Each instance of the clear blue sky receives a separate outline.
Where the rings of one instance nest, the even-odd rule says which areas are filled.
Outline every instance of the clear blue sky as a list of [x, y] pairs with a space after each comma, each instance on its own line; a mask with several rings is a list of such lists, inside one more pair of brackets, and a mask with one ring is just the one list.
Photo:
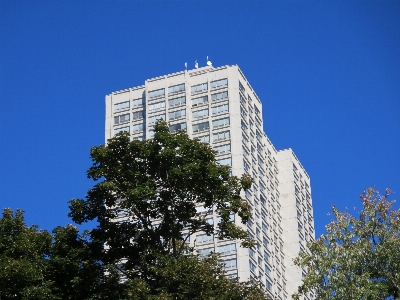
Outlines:
[[331, 217], [327, 215], [333, 203], [340, 208], [360, 206], [359, 195], [368, 186], [374, 185], [381, 190], [388, 187], [400, 193], [400, 1], [105, 1], [0, 1], [0, 58], [1, 62], [0, 103], [0, 207], [25, 208], [27, 222], [48, 230], [69, 223], [67, 200], [83, 197], [93, 183], [86, 178], [85, 171], [90, 166], [89, 147], [104, 143], [105, 113], [105, 95], [114, 91], [144, 84], [145, 79], [182, 70], [186, 61], [191, 69], [196, 59], [204, 66], [207, 54], [215, 66], [238, 64], [263, 103], [264, 129], [277, 149], [292, 148], [311, 177], [316, 233], [320, 236]]

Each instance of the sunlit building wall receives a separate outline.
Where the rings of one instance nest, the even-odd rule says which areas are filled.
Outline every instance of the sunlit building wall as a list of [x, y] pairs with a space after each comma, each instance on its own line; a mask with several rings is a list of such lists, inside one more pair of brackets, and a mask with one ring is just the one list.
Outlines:
[[[314, 238], [313, 218], [310, 185], [310, 179], [291, 149], [281, 151], [277, 151], [263, 130], [262, 103], [237, 65], [217, 67], [209, 66], [182, 71], [145, 80], [145, 85], [114, 92], [106, 96], [106, 122], [105, 135], [106, 141], [120, 131], [128, 131], [133, 139], [142, 140], [153, 138], [154, 126], [158, 119], [166, 120], [169, 124], [171, 133], [183, 129], [190, 137], [210, 144], [212, 148], [218, 152], [217, 159], [220, 164], [232, 166], [232, 175], [240, 176], [246, 172], [255, 180], [252, 189], [242, 195], [252, 206], [253, 216], [246, 225], [242, 224], [237, 216], [232, 215], [232, 221], [241, 226], [256, 240], [257, 244], [253, 249], [242, 248], [237, 240], [221, 240], [200, 233], [190, 238], [190, 243], [204, 256], [211, 252], [219, 252], [228, 276], [234, 278], [238, 277], [240, 281], [260, 280], [265, 287], [266, 292], [277, 299], [289, 299], [301, 283], [303, 270], [293, 265], [293, 259], [301, 251], [306, 251], [305, 241]], [[205, 216], [209, 222], [216, 225], [219, 220], [215, 211], [207, 211], [202, 207], [198, 207], [198, 214]], [[306, 299], [313, 299], [310, 295]]]

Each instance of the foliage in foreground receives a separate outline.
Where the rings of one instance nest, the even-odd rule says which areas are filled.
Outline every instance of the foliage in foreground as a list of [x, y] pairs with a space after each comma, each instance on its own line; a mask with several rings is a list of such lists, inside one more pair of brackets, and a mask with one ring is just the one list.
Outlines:
[[[201, 259], [188, 248], [186, 243], [189, 238], [195, 239], [199, 233], [224, 239], [239, 239], [244, 246], [252, 246], [253, 242], [244, 230], [230, 220], [232, 214], [238, 214], [244, 224], [251, 214], [249, 205], [239, 197], [241, 190], [250, 188], [252, 179], [247, 176], [240, 178], [230, 176], [230, 168], [216, 163], [215, 154], [209, 146], [192, 140], [184, 133], [170, 134], [166, 122], [157, 123], [154, 140], [130, 142], [128, 135], [123, 133], [110, 140], [106, 146], [93, 147], [90, 151], [94, 164], [87, 172], [89, 177], [99, 182], [89, 191], [85, 200], [75, 199], [70, 201], [70, 217], [79, 224], [92, 220], [98, 221], [98, 227], [80, 234], [75, 226], [56, 227], [52, 233], [38, 230], [37, 226], [27, 227], [22, 212], [5, 209], [0, 220], [0, 299], [135, 299], [140, 300], [199, 299], [261, 300], [267, 298], [256, 283], [241, 283], [227, 279], [224, 270], [216, 255]], [[212, 225], [208, 221], [213, 209], [219, 214], [218, 224]], [[120, 276], [126, 278], [125, 282], [120, 281]], [[201, 206], [201, 212], [196, 211]]]
[[[252, 180], [247, 174], [240, 178], [230, 175], [230, 167], [221, 165], [216, 162], [215, 153], [209, 145], [190, 139], [185, 132], [170, 134], [168, 125], [162, 121], [156, 123], [154, 139], [142, 141], [130, 141], [128, 133], [121, 133], [108, 141], [106, 145], [91, 148], [92, 167], [87, 171], [88, 177], [98, 182], [87, 194], [86, 199], [71, 199], [70, 204], [70, 217], [79, 224], [93, 220], [97, 221], [98, 225], [91, 233], [91, 237], [96, 243], [107, 244], [107, 254], [102, 259], [105, 264], [117, 265], [123, 263], [123, 267], [119, 270], [129, 279], [139, 278], [146, 279], [149, 270], [147, 266], [154, 264], [159, 254], [170, 255], [177, 257], [184, 255], [186, 242], [198, 239], [200, 234], [221, 239], [240, 239], [243, 246], [250, 246], [254, 243], [243, 229], [230, 220], [231, 215], [237, 214], [245, 224], [251, 214], [250, 205], [240, 197], [240, 192], [250, 188]], [[210, 224], [209, 219], [215, 210], [219, 215], [217, 222]]]
[[195, 255], [189, 255], [176, 258], [170, 255], [165, 255], [160, 257], [158, 263], [150, 267], [153, 272], [152, 280], [157, 282], [156, 288], [151, 288], [147, 281], [136, 279], [127, 282], [127, 292], [129, 299], [159, 299], [184, 300], [188, 299], [199, 300], [205, 299], [226, 300], [240, 300], [244, 299], [253, 300], [259, 300], [266, 299], [264, 293], [256, 283], [245, 282], [241, 283], [231, 280], [226, 277], [222, 266], [218, 261], [218, 256], [212, 255], [201, 260]]
[[0, 299], [106, 299], [112, 296], [118, 295], [118, 285], [119, 280], [115, 272], [105, 276], [103, 265], [97, 259], [98, 253], [103, 251], [102, 245], [97, 245], [88, 240], [87, 233], [80, 235], [76, 227], [69, 225], [55, 228], [52, 235], [48, 231], [38, 230], [37, 226], [26, 227], [22, 210], [18, 210], [14, 213], [11, 209], [4, 209], [0, 224]]
[[24, 221], [23, 212], [19, 210], [14, 213], [9, 209], [4, 209], [3, 216], [0, 220], [0, 299], [98, 299], [167, 300], [205, 299], [238, 300], [244, 299], [253, 300], [260, 300], [267, 299], [257, 283], [239, 282], [227, 278], [223, 266], [218, 261], [218, 256], [214, 254], [201, 260], [197, 255], [190, 254], [174, 257], [170, 255], [158, 255], [156, 263], [148, 266], [148, 275], [145, 279], [137, 277], [133, 279], [128, 279], [125, 283], [120, 282], [118, 270], [113, 266], [105, 266], [98, 259], [99, 255], [98, 251], [103, 252], [102, 248], [87, 239], [87, 234], [79, 235], [77, 228], [71, 225], [56, 228], [51, 236], [47, 231], [38, 231], [36, 226], [27, 227]]
[[391, 190], [386, 190], [385, 195], [380, 195], [374, 188], [369, 188], [366, 192], [360, 195], [363, 207], [358, 217], [353, 217], [347, 212], [343, 213], [333, 206], [333, 214], [336, 219], [326, 226], [326, 234], [321, 236], [318, 240], [308, 244], [310, 254], [305, 252], [300, 254], [294, 263], [308, 269], [308, 273], [303, 281], [303, 285], [299, 287], [299, 292], [293, 296], [295, 300], [310, 291], [315, 290], [318, 294], [317, 299], [385, 299], [389, 298], [400, 299], [400, 210], [391, 209], [394, 201], [387, 201]]

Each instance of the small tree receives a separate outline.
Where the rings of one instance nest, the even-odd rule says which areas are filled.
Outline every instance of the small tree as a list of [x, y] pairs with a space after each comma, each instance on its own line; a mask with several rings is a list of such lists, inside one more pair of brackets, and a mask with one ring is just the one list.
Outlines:
[[47, 263], [46, 258], [49, 253], [52, 237], [47, 231], [39, 231], [36, 226], [27, 227], [24, 219], [22, 210], [18, 210], [14, 213], [11, 209], [4, 209], [0, 223], [0, 299], [54, 299], [52, 292], [52, 281], [46, 277], [47, 269]]
[[194, 300], [212, 299], [217, 300], [265, 300], [266, 298], [263, 291], [256, 282], [239, 282], [227, 278], [223, 267], [218, 261], [218, 255], [211, 255], [201, 260], [195, 255], [187, 255], [176, 258], [170, 255], [159, 256], [157, 264], [151, 266], [156, 283], [156, 288], [151, 288], [147, 281], [135, 279], [126, 281], [126, 298], [131, 299], [145, 299], [150, 300], [155, 299], [162, 300], [185, 300], [189, 299]]
[[386, 299], [390, 297], [398, 300], [400, 296], [400, 210], [392, 209], [393, 201], [386, 200], [391, 192], [387, 189], [385, 195], [381, 196], [376, 190], [370, 188], [360, 196], [363, 207], [358, 218], [352, 216], [347, 212], [342, 213], [334, 206], [333, 213], [336, 219], [326, 226], [327, 233], [314, 242], [308, 244], [310, 253], [304, 252], [294, 261], [297, 265], [307, 268], [308, 272], [298, 293], [292, 296], [296, 299], [314, 289], [318, 295], [316, 299]]
[[53, 231], [53, 240], [49, 250], [46, 277], [53, 282], [52, 288], [54, 296], [52, 299], [74, 300], [87, 299], [122, 299], [122, 290], [119, 281], [119, 276], [112, 266], [108, 267], [100, 260], [104, 252], [102, 244], [96, 243], [91, 240], [88, 231], [80, 234], [78, 228], [70, 224], [64, 227], [57, 226]]
[[[112, 265], [108, 269], [99, 259], [103, 252], [103, 245], [94, 243], [89, 238], [87, 232], [81, 235], [75, 226], [58, 227], [53, 230], [53, 235], [46, 231], [38, 229], [36, 225], [28, 227], [25, 222], [22, 209], [15, 212], [6, 208], [0, 221], [0, 299], [64, 299], [121, 299], [123, 289], [120, 284], [117, 272], [113, 272]], [[109, 269], [108, 276], [104, 273]]]
[[[252, 246], [253, 242], [244, 230], [230, 221], [230, 214], [238, 214], [244, 224], [251, 214], [250, 207], [240, 196], [240, 191], [250, 188], [252, 181], [248, 174], [238, 178], [230, 175], [230, 167], [218, 164], [215, 159], [215, 152], [206, 144], [190, 139], [185, 132], [171, 134], [166, 122], [158, 122], [155, 127], [154, 139], [142, 141], [130, 141], [128, 133], [121, 133], [108, 141], [106, 146], [93, 147], [90, 154], [94, 164], [87, 172], [89, 178], [101, 181], [88, 191], [86, 199], [71, 199], [70, 206], [72, 219], [79, 224], [95, 219], [99, 224], [91, 233], [91, 237], [95, 243], [103, 243], [107, 245], [106, 251], [102, 258], [104, 263], [120, 266], [120, 271], [129, 279], [143, 279], [155, 289], [154, 272], [151, 267], [159, 262], [159, 255], [170, 255], [176, 259], [182, 256], [187, 249], [186, 242], [198, 232], [216, 236], [220, 239], [240, 239], [243, 246]], [[206, 221], [214, 210], [218, 212], [220, 220], [216, 228]], [[201, 206], [202, 214], [196, 213]], [[115, 221], [120, 217], [125, 217], [119, 222]]]

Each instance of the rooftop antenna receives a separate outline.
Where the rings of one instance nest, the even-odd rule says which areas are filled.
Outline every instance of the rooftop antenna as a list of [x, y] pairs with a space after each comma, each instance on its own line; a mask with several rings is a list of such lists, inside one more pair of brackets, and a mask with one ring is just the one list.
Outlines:
[[210, 60], [209, 62], [208, 55], [206, 58], [207, 62], [207, 66], [212, 66], [212, 62]]
[[185, 69], [187, 72], [187, 62], [185, 62]]
[[196, 59], [195, 64], [195, 68], [198, 69], [198, 63]]

